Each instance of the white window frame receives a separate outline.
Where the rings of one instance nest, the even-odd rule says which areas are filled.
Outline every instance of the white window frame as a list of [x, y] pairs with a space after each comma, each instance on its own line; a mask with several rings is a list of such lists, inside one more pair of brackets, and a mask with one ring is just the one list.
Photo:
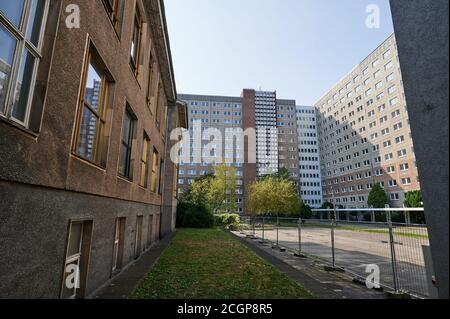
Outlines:
[[[7, 17], [0, 13], [0, 24], [6, 29], [7, 33], [13, 37], [16, 41], [16, 45], [14, 53], [13, 62], [11, 68], [10, 78], [6, 89], [5, 104], [6, 105], [0, 106], [0, 116], [28, 129], [31, 110], [32, 98], [33, 98], [37, 74], [40, 62], [43, 58], [42, 51], [45, 28], [48, 15], [50, 0], [45, 0], [45, 6], [39, 32], [38, 46], [36, 47], [31, 41], [27, 39], [27, 31], [32, 0], [25, 0], [20, 22], [19, 27], [16, 26], [7, 19]], [[25, 49], [34, 57], [35, 61], [32, 73], [24, 121], [17, 119], [12, 116], [13, 107], [12, 100], [16, 92], [17, 86], [17, 80], [22, 61], [22, 55]]]

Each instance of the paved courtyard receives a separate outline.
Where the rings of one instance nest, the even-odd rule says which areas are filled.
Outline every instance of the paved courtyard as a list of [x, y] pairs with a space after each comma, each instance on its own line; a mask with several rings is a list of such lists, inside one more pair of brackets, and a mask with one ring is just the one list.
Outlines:
[[[366, 279], [366, 266], [374, 264], [380, 267], [381, 283], [388, 287], [393, 287], [393, 271], [389, 239], [386, 229], [379, 229], [362, 231], [349, 230], [336, 228], [335, 233], [335, 256], [336, 266], [344, 268], [347, 272]], [[428, 296], [428, 291], [422, 246], [429, 245], [428, 239], [422, 236], [409, 236], [395, 235], [395, 252], [397, 260], [397, 269], [399, 280], [399, 285], [401, 289], [423, 296]], [[304, 253], [328, 263], [332, 263], [332, 252], [331, 229], [321, 226], [316, 227], [312, 226], [302, 227], [301, 237], [302, 241], [301, 248]], [[299, 250], [299, 232], [297, 227], [281, 227], [278, 232], [278, 241], [281, 246], [294, 250]], [[264, 235], [261, 228], [256, 229], [256, 236], [273, 242], [277, 241], [277, 231], [273, 227], [264, 230]], [[402, 228], [400, 233], [422, 234], [424, 229]]]

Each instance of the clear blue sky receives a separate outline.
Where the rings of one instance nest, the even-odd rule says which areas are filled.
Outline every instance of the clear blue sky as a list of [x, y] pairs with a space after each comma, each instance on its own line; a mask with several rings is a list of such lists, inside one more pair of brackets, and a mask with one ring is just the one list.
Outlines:
[[[165, 0], [167, 18], [178, 93], [239, 96], [243, 88], [251, 88], [267, 90], [277, 90], [279, 98], [296, 99], [298, 105], [311, 105], [318, 101], [325, 93], [390, 35], [394, 32], [388, 0]], [[366, 8], [370, 4], [378, 4], [381, 10], [381, 24], [379, 29], [367, 29], [365, 22], [367, 17]]]

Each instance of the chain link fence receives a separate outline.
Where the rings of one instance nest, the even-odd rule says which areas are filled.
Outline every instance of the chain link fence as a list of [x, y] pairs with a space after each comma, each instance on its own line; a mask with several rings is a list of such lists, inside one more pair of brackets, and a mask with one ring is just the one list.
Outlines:
[[271, 217], [242, 217], [239, 231], [249, 238], [257, 240], [261, 243], [271, 244], [275, 248], [292, 251], [299, 255], [304, 255], [321, 261], [332, 269], [343, 270], [364, 282], [369, 274], [367, 270], [367, 265], [376, 265], [380, 271], [380, 286], [399, 293], [405, 292], [416, 297], [426, 298], [431, 297], [429, 282], [430, 272], [427, 273], [424, 251], [429, 246], [428, 231], [423, 219], [423, 209], [411, 209], [399, 211], [390, 208], [382, 210], [314, 210], [316, 218], [312, 219], [281, 218]]

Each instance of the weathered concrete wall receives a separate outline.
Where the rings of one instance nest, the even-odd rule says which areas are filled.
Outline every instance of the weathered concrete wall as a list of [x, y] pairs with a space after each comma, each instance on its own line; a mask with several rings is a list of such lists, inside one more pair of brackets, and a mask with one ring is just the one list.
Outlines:
[[421, 180], [427, 223], [429, 227], [431, 247], [434, 265], [438, 281], [439, 294], [441, 298], [449, 298], [449, 247], [448, 243], [449, 213], [449, 75], [449, 25], [448, 20], [449, 0], [390, 0], [391, 5], [406, 96], [419, 173]]
[[158, 215], [161, 207], [144, 204], [70, 192], [0, 181], [0, 246], [1, 250], [0, 267], [0, 298], [59, 298], [62, 281], [69, 222], [74, 219], [93, 219], [93, 231], [86, 294], [90, 294], [111, 278], [115, 222], [116, 218], [126, 217], [126, 225], [124, 242], [123, 267], [134, 260], [136, 222], [137, 215], [143, 216], [142, 249], [148, 248], [147, 241], [149, 215]]

